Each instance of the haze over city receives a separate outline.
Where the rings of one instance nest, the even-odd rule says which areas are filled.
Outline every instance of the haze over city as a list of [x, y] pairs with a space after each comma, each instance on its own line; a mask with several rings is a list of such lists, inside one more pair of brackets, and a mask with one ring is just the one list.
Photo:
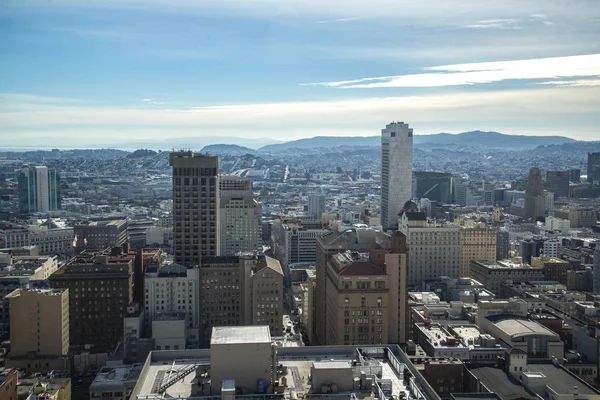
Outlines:
[[4, 0], [1, 13], [0, 72], [5, 79], [0, 84], [0, 141], [6, 146], [42, 146], [77, 147], [104, 144], [114, 146], [130, 141], [210, 136], [256, 138], [262, 143], [316, 136], [377, 136], [383, 120], [409, 119], [416, 135], [444, 132], [455, 133], [474, 130], [491, 130], [509, 134], [566, 136], [580, 140], [595, 140], [600, 119], [600, 45], [599, 36], [600, 8], [595, 1], [508, 1], [498, 2], [464, 1], [310, 1], [285, 2], [273, 0], [239, 1], [69, 1]]

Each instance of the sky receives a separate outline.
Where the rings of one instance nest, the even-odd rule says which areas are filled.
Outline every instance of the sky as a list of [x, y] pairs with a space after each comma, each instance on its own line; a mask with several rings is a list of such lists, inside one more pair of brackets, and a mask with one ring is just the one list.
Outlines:
[[101, 143], [111, 147], [130, 142], [168, 141], [183, 138], [209, 137], [229, 141], [231, 137], [268, 142], [319, 136], [375, 136], [390, 121], [405, 121], [419, 134], [489, 130], [510, 134], [567, 136], [582, 140], [600, 140], [600, 3], [596, 0], [367, 0], [0, 0], [0, 146], [82, 146]]

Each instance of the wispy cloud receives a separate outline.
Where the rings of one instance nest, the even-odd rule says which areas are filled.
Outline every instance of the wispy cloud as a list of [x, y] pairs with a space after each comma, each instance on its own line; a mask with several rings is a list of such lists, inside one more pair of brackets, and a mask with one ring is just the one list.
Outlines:
[[429, 72], [416, 74], [362, 78], [352, 80], [327, 82], [309, 83], [304, 85], [321, 86], [344, 89], [357, 89], [413, 87], [434, 87], [468, 85], [490, 83], [511, 80], [525, 80], [600, 76], [600, 54], [578, 56], [545, 58], [539, 59], [476, 63], [449, 65], [425, 68]]
[[540, 82], [536, 84], [545, 85], [549, 85], [561, 87], [583, 87], [600, 86], [600, 79], [581, 79], [579, 80], [560, 80]]
[[487, 29], [489, 28], [512, 29], [521, 29], [518, 19], [492, 19], [490, 20], [480, 20], [475, 23], [466, 25], [465, 28], [483, 28]]
[[324, 20], [317, 21], [314, 23], [320, 24], [339, 23], [343, 22], [347, 22], [359, 20], [359, 18], [355, 17], [351, 17], [353, 18], [340, 18], [336, 19]]

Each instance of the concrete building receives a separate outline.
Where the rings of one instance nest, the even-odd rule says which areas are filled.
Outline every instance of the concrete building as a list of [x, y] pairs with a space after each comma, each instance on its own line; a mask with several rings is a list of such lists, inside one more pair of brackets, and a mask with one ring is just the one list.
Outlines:
[[145, 329], [149, 336], [153, 336], [152, 323], [161, 313], [178, 312], [185, 312], [187, 339], [187, 345], [192, 348], [197, 348], [199, 344], [200, 314], [199, 310], [200, 282], [200, 271], [198, 267], [190, 268], [174, 263], [166, 263], [160, 266], [154, 266], [146, 271], [145, 281], [144, 322]]
[[569, 198], [570, 171], [566, 170], [564, 171], [547, 171], [546, 176], [546, 187], [549, 192], [553, 192], [555, 198]]
[[538, 236], [533, 238], [521, 240], [519, 244], [519, 254], [522, 259], [523, 263], [530, 263], [532, 257], [539, 257], [543, 253], [544, 243], [545, 241], [542, 237]]
[[505, 259], [509, 257], [510, 245], [510, 239], [509, 232], [504, 230], [498, 229], [496, 233], [496, 260]]
[[381, 223], [384, 229], [393, 229], [397, 227], [397, 216], [400, 212], [404, 204], [412, 198], [412, 164], [413, 142], [413, 131], [408, 125], [401, 122], [393, 122], [385, 127], [382, 131], [382, 159], [381, 184], [382, 188], [381, 201]]
[[591, 227], [596, 225], [598, 218], [598, 213], [595, 209], [586, 207], [563, 207], [565, 208], [555, 209], [554, 214], [555, 217], [568, 220], [571, 228]]
[[182, 311], [172, 311], [170, 312], [160, 312], [152, 321], [152, 332], [151, 336], [155, 344], [155, 350], [174, 350], [185, 349], [192, 346], [187, 345], [187, 324], [186, 313]]
[[595, 153], [588, 153], [587, 158], [587, 179], [588, 183], [595, 185], [600, 185], [600, 151]]
[[594, 253], [593, 279], [593, 290], [595, 294], [600, 294], [600, 245], [596, 245]]
[[19, 204], [19, 212], [27, 214], [37, 212], [45, 213], [61, 209], [60, 176], [55, 169], [49, 168], [45, 166], [37, 166], [22, 170], [17, 173]]
[[317, 221], [306, 223], [302, 221], [295, 221], [277, 220], [273, 223], [272, 230], [272, 239], [274, 255], [281, 263], [285, 270], [292, 264], [301, 263], [316, 263], [316, 237], [327, 232], [321, 221]]
[[399, 218], [399, 231], [406, 235], [408, 246], [410, 250], [409, 265], [409, 286], [421, 285], [424, 280], [437, 278], [441, 276], [460, 277], [462, 270], [462, 236], [463, 228], [457, 225], [429, 223], [424, 213], [407, 207], [401, 214]]
[[519, 282], [536, 281], [540, 281], [544, 280], [544, 272], [543, 268], [537, 268], [527, 264], [517, 263], [510, 260], [495, 261], [473, 260], [470, 264], [469, 276], [482, 283], [484, 286], [495, 294], [499, 295], [500, 288], [503, 283], [509, 280]]
[[407, 282], [408, 272], [408, 259], [405, 234], [398, 232], [389, 239], [389, 243], [376, 244], [367, 254], [348, 251], [332, 255], [328, 260], [326, 274], [326, 320], [325, 344], [330, 345], [355, 344], [380, 344], [385, 342], [400, 343], [406, 342], [408, 335], [408, 286]]
[[310, 194], [308, 201], [308, 211], [310, 215], [317, 219], [321, 219], [322, 215], [325, 211], [325, 196], [318, 194]]
[[262, 205], [255, 199], [252, 187], [252, 181], [240, 179], [238, 176], [229, 176], [221, 175], [220, 181], [220, 255], [225, 256], [232, 256], [242, 252], [250, 252], [257, 251], [261, 245], [262, 213]]
[[497, 244], [497, 236], [496, 229], [483, 226], [479, 226], [477, 227], [466, 227], [461, 230], [461, 249], [462, 253], [461, 258], [461, 276], [468, 276], [470, 262], [473, 260], [496, 260]]
[[104, 249], [110, 247], [121, 246], [128, 241], [128, 224], [125, 218], [120, 220], [108, 220], [92, 221], [85, 224], [77, 224], [74, 228], [76, 251], [78, 252], [84, 249]]
[[129, 365], [122, 365], [113, 367], [109, 366], [105, 366], [100, 369], [89, 388], [89, 392], [90, 400], [127, 400], [131, 392], [140, 378], [142, 377], [141, 373], [144, 366], [143, 364], [133, 364]]
[[17, 289], [6, 297], [10, 302], [10, 320], [11, 357], [25, 357], [34, 353], [32, 358], [48, 356], [60, 356], [68, 354], [70, 341], [69, 336], [69, 293], [68, 289], [42, 290]]
[[542, 254], [549, 257], [555, 257], [555, 258], [559, 257], [560, 252], [559, 251], [562, 246], [561, 240], [558, 238], [549, 238], [544, 241], [542, 249]]
[[449, 173], [417, 171], [413, 172], [412, 185], [412, 198], [417, 199], [426, 198], [432, 201], [435, 201], [441, 204], [449, 204], [453, 202], [453, 194], [452, 190], [453, 186], [452, 181], [452, 175]]
[[350, 397], [352, 393], [370, 395], [375, 399], [398, 398], [409, 400], [439, 400], [439, 396], [398, 346], [389, 345], [371, 346], [312, 346], [291, 348], [276, 346], [270, 337], [268, 327], [216, 327], [213, 332], [210, 349], [179, 351], [155, 351], [150, 354], [139, 375], [138, 381], [131, 393], [130, 400], [153, 400], [163, 398], [196, 398], [200, 399], [218, 396], [225, 399], [234, 399], [239, 391], [249, 398], [294, 398]]
[[554, 231], [567, 232], [570, 228], [570, 221], [567, 219], [558, 218], [553, 216], [546, 217], [544, 228], [548, 231]]
[[21, 226], [0, 230], [0, 242], [4, 242], [4, 247], [11, 248], [26, 246], [38, 246], [40, 254], [45, 255], [71, 254], [73, 251], [74, 228], [56, 225], [52, 220], [48, 220], [41, 225], [37, 225]]
[[531, 168], [525, 193], [525, 219], [536, 219], [545, 216], [545, 207], [544, 188], [542, 182], [541, 170], [538, 168]]
[[49, 279], [52, 289], [69, 289], [69, 307], [70, 341], [73, 346], [93, 345], [100, 349], [112, 349], [123, 338], [123, 319], [127, 313], [127, 308], [134, 300], [134, 263], [135, 255], [122, 252], [122, 248], [117, 247], [102, 251], [82, 252], [57, 270]]
[[544, 271], [544, 279], [547, 281], [556, 281], [561, 283], [565, 285], [567, 284], [567, 272], [571, 267], [569, 262], [561, 259], [545, 255], [538, 257], [531, 257], [531, 266], [535, 268], [542, 268]]
[[0, 373], [0, 400], [18, 400], [18, 371], [13, 368], [4, 368]]
[[213, 326], [265, 325], [269, 326], [273, 336], [281, 336], [283, 332], [283, 271], [279, 262], [271, 257], [266, 256], [242, 255], [243, 256], [216, 257], [206, 258], [200, 270], [200, 346], [207, 346], [210, 342]]
[[217, 156], [209, 156], [189, 151], [171, 152], [169, 160], [173, 170], [173, 204], [174, 248], [175, 262], [186, 266], [201, 265], [203, 257], [213, 257], [219, 255], [220, 249], [220, 220], [219, 161]]

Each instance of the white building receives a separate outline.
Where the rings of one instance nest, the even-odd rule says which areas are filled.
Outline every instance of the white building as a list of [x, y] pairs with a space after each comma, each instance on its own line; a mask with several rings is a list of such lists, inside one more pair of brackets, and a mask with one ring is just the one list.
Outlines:
[[324, 229], [307, 228], [301, 225], [290, 223], [283, 223], [276, 221], [277, 223], [273, 225], [273, 233], [275, 248], [275, 255], [285, 269], [291, 264], [302, 263], [316, 263], [316, 236], [322, 234], [328, 231]]
[[413, 131], [408, 125], [401, 122], [393, 122], [385, 127], [382, 131], [382, 164], [381, 183], [382, 187], [381, 204], [381, 223], [384, 229], [388, 229], [395, 228], [397, 223], [397, 216], [405, 203], [411, 199], [412, 191], [412, 163], [413, 141]]
[[199, 338], [199, 271], [198, 267], [189, 269], [177, 264], [172, 263], [155, 270], [146, 272], [145, 283], [145, 325], [147, 332], [151, 333], [153, 326], [152, 322], [162, 313], [173, 312], [180, 312], [185, 313], [187, 346], [194, 348], [198, 346]]
[[559, 250], [562, 245], [561, 242], [562, 241], [558, 238], [549, 238], [544, 241], [543, 248], [543, 254], [550, 257], [558, 258], [559, 256]]
[[569, 230], [570, 228], [570, 221], [567, 219], [563, 219], [551, 216], [547, 216], [545, 222], [545, 229], [548, 231], [558, 231], [565, 232]]
[[0, 231], [0, 240], [5, 248], [12, 248], [37, 245], [41, 255], [53, 255], [73, 252], [74, 229], [55, 222], [53, 219], [40, 224], [30, 225], [26, 227], [22, 226], [7, 229]]
[[238, 176], [226, 176], [222, 175], [220, 181], [220, 256], [229, 256], [234, 255], [240, 252], [250, 252], [257, 251], [260, 246], [262, 209], [261, 204], [254, 198], [254, 194], [252, 188], [252, 181], [240, 179]]
[[544, 208], [546, 215], [552, 215], [554, 210], [554, 193], [545, 191], [544, 194]]
[[322, 215], [325, 211], [325, 196], [316, 194], [314, 194], [309, 196], [308, 208], [308, 212], [315, 218], [320, 219]]

